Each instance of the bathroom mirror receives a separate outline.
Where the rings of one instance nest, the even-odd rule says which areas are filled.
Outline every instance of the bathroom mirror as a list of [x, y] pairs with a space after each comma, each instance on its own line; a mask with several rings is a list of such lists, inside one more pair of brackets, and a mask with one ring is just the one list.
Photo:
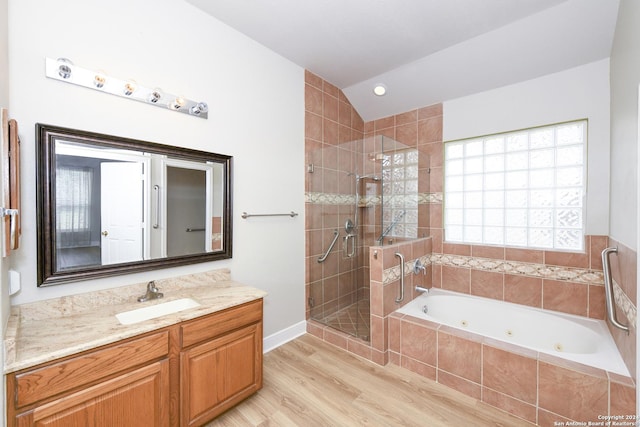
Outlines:
[[231, 160], [230, 156], [37, 123], [37, 195], [38, 287], [102, 277], [230, 258], [232, 254]]

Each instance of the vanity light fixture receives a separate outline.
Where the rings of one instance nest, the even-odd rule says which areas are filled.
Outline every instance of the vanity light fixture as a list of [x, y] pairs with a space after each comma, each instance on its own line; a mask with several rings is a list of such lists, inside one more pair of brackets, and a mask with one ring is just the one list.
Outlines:
[[95, 71], [74, 65], [71, 61], [65, 58], [54, 59], [46, 58], [46, 67], [45, 74], [49, 78], [97, 90], [121, 97], [132, 99], [174, 111], [202, 118], [208, 119], [208, 107], [206, 103], [191, 100], [184, 97], [162, 92], [160, 89], [139, 85], [135, 81], [115, 78], [101, 71]]
[[387, 89], [385, 85], [383, 84], [378, 84], [374, 87], [373, 91], [376, 96], [384, 96], [386, 93]]

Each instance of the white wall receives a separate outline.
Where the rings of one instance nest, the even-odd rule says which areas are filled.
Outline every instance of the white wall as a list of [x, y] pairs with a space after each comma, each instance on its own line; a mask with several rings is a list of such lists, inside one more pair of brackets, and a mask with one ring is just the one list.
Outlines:
[[640, 82], [640, 28], [637, 23], [640, 18], [640, 3], [636, 1], [621, 0], [620, 8], [611, 58], [611, 162], [612, 166], [611, 181], [611, 210], [610, 235], [618, 241], [637, 251], [637, 222], [638, 154], [638, 86]]
[[[11, 101], [11, 115], [20, 122], [22, 143], [23, 238], [13, 266], [22, 273], [22, 291], [11, 300], [15, 304], [229, 266], [234, 280], [266, 290], [269, 294], [265, 301], [265, 336], [304, 320], [304, 216], [282, 220], [242, 220], [241, 212], [304, 212], [304, 175], [300, 167], [304, 162], [304, 70], [221, 23], [181, 0], [157, 0], [152, 3], [123, 0], [68, 0], [60, 3], [43, 0], [9, 0]], [[233, 259], [45, 288], [36, 288], [35, 134], [34, 126], [37, 122], [234, 155], [233, 186], [234, 216]], [[144, 85], [157, 86], [168, 92], [209, 103], [209, 120], [204, 120], [45, 78], [44, 57], [66, 57], [79, 66], [103, 71], [116, 77], [134, 79]]]
[[[640, 17], [640, 3], [634, 0], [621, 0], [611, 57], [611, 169], [610, 236], [637, 252], [640, 238], [640, 219], [638, 215], [638, 205], [640, 186], [638, 168], [640, 161], [638, 148], [640, 119], [639, 115], [640, 55], [640, 28], [638, 24]], [[640, 413], [640, 387], [636, 387], [636, 413]], [[640, 352], [636, 351], [636, 366], [640, 366]], [[640, 260], [636, 258], [636, 272], [640, 270]], [[640, 332], [636, 326], [636, 343], [640, 337]], [[638, 301], [634, 301], [637, 308], [640, 305]], [[631, 270], [634, 266], [625, 266]], [[637, 276], [634, 281], [637, 287]]]
[[443, 103], [443, 139], [447, 141], [556, 123], [585, 118], [589, 119], [588, 140], [588, 180], [586, 226], [586, 233], [596, 235], [608, 235], [609, 213], [609, 126], [610, 122], [609, 109], [609, 60], [607, 59], [557, 73], [469, 96], [449, 101]]
[[[9, 86], [8, 71], [8, 0], [0, 0], [0, 75], [5, 77], [0, 78], [0, 108], [9, 107]], [[1, 335], [3, 338], [10, 307], [8, 291], [8, 282], [7, 278], [8, 262], [0, 257], [0, 329]], [[5, 376], [0, 384], [0, 427], [5, 426], [6, 415], [5, 400]], [[4, 349], [0, 344], [0, 366], [4, 366]], [[0, 161], [0, 177], [4, 176], [3, 165]], [[0, 152], [2, 152], [2, 145], [4, 142], [0, 136]], [[2, 186], [0, 186], [0, 200], [4, 199], [2, 192]]]

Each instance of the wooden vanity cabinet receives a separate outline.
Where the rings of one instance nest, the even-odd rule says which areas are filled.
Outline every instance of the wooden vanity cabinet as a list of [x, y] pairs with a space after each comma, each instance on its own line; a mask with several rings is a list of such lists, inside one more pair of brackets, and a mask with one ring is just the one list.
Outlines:
[[169, 418], [169, 371], [168, 350], [169, 340], [167, 331], [161, 331], [87, 352], [7, 376], [8, 426], [40, 426], [45, 427], [88, 426], [167, 426]]
[[189, 321], [7, 375], [7, 418], [9, 427], [126, 426], [146, 427], [202, 425], [262, 388], [262, 298]]
[[214, 418], [262, 388], [262, 301], [261, 299], [182, 324], [181, 328], [182, 348], [180, 355], [181, 401], [181, 426], [198, 426]]

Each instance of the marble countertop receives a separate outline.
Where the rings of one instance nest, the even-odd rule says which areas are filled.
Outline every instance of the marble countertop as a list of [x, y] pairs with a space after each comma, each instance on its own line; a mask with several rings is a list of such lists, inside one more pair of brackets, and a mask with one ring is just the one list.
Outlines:
[[[117, 288], [25, 304], [12, 307], [4, 339], [4, 373], [6, 374], [97, 347], [192, 319], [264, 297], [267, 292], [231, 281], [228, 268], [155, 281], [157, 287], [164, 294], [163, 298], [142, 303], [137, 302], [137, 298], [146, 292], [146, 282]], [[166, 302], [187, 297], [196, 300], [201, 306], [129, 325], [121, 325], [115, 315], [122, 312]]]

